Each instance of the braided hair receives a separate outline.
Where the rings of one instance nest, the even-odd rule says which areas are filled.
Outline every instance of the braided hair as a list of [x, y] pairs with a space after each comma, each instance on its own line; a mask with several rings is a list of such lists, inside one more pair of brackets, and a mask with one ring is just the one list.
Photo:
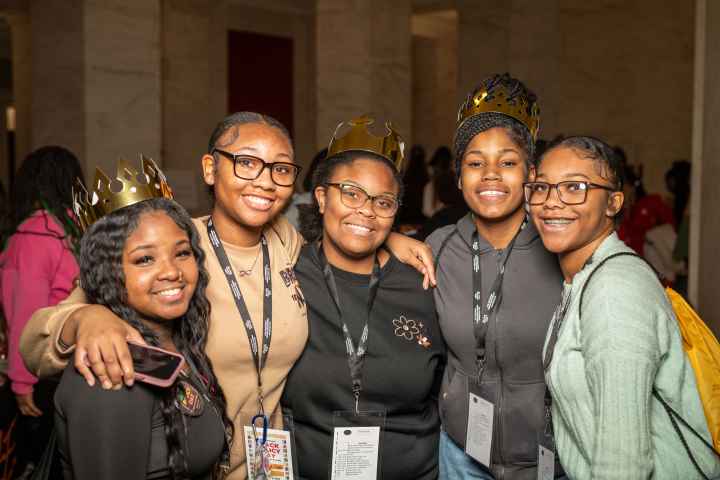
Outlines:
[[[534, 156], [535, 144], [528, 127], [514, 118], [502, 113], [492, 112], [485, 112], [468, 118], [459, 126], [455, 134], [454, 143], [456, 173], [459, 177], [462, 158], [468, 145], [475, 136], [487, 130], [497, 127], [505, 129], [514, 143], [525, 152], [527, 167], [533, 160]], [[490, 90], [498, 85], [502, 85], [509, 92], [507, 100], [511, 100], [518, 96], [525, 96], [530, 103], [535, 103], [537, 99], [536, 95], [519, 80], [512, 77], [507, 73], [502, 74], [496, 74], [482, 81], [479, 86], [470, 93], [469, 97], [473, 96], [479, 89]]]
[[[163, 198], [156, 198], [137, 203], [115, 211], [105, 216], [93, 224], [84, 235], [81, 242], [80, 267], [81, 284], [87, 295], [89, 303], [103, 305], [139, 331], [146, 343], [159, 347], [159, 338], [140, 319], [138, 313], [127, 304], [127, 292], [122, 264], [123, 250], [127, 239], [137, 227], [143, 215], [157, 211], [165, 213], [189, 237], [191, 248], [199, 270], [198, 283], [186, 313], [172, 323], [172, 339], [179, 352], [193, 364], [209, 390], [211, 402], [221, 416], [226, 430], [231, 437], [233, 426], [226, 413], [226, 400], [205, 350], [208, 336], [210, 305], [205, 295], [210, 276], [205, 268], [205, 254], [200, 245], [200, 237], [187, 212], [174, 201]], [[161, 406], [169, 455], [168, 464], [173, 479], [189, 479], [181, 432], [185, 427], [181, 412], [175, 407], [176, 385], [163, 390]], [[226, 443], [221, 459], [228, 459], [230, 445]], [[220, 467], [218, 463], [214, 472], [218, 479]]]

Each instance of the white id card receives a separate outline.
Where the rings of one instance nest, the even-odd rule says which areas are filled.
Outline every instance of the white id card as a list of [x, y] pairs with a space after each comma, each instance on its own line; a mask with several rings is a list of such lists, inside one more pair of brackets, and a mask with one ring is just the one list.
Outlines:
[[369, 426], [361, 427], [338, 427], [334, 428], [331, 474], [331, 480], [377, 480], [380, 433], [380, 427]]
[[465, 452], [477, 461], [486, 466], [490, 466], [492, 440], [493, 436], [494, 406], [492, 403], [473, 393], [469, 393], [468, 419]]
[[538, 447], [538, 459], [537, 480], [554, 480], [555, 456], [553, 451], [539, 444]]
[[[257, 475], [261, 472], [254, 472], [255, 466], [258, 462], [255, 462], [256, 448], [256, 440], [253, 435], [253, 427], [245, 425], [244, 428], [244, 436], [248, 474], [248, 480], [254, 480], [257, 478], [262, 478], [268, 480], [294, 480], [293, 472], [292, 451], [291, 445], [290, 432], [277, 429], [267, 429], [267, 441], [264, 446], [264, 463], [268, 466], [269, 476]], [[262, 430], [258, 429], [257, 433], [261, 434]]]

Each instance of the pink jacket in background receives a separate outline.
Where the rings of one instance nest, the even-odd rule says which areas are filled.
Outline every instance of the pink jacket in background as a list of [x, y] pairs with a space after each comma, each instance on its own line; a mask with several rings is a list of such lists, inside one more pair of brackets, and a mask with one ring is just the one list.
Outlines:
[[8, 371], [13, 392], [17, 394], [27, 394], [33, 391], [33, 386], [38, 380], [26, 368], [20, 356], [18, 346], [21, 332], [35, 310], [43, 307], [55, 305], [69, 295], [79, 271], [77, 262], [70, 249], [66, 240], [61, 240], [65, 233], [54, 217], [42, 211], [37, 211], [18, 227], [18, 231], [10, 237], [7, 247], [0, 255], [0, 298], [8, 326]]

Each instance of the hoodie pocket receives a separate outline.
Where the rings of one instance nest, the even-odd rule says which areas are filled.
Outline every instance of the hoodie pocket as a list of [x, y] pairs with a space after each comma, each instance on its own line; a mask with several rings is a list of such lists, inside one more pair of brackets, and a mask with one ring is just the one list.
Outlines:
[[448, 365], [445, 374], [446, 376], [440, 396], [440, 413], [443, 428], [456, 444], [464, 448], [465, 445], [468, 410], [468, 377], [460, 371]]

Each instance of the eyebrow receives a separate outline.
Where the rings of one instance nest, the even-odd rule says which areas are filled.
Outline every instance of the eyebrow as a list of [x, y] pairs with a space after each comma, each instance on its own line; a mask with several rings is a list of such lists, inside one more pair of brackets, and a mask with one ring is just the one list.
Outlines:
[[387, 191], [389, 192], [382, 192], [376, 195], [371, 195], [367, 192], [367, 188], [364, 186], [352, 180], [343, 180], [336, 182], [332, 183], [349, 184], [355, 186], [362, 189], [363, 190], [371, 196], [391, 196], [396, 199], [397, 199], [397, 194]]
[[[572, 177], [579, 177], [577, 176], [584, 178], [588, 180], [591, 180], [591, 178], [585, 174], [581, 173], [568, 173], [561, 176], [563, 177], [561, 178], [566, 179]], [[543, 173], [538, 173], [537, 175], [536, 173], [536, 178], [541, 178], [547, 176]]]
[[[259, 153], [259, 150], [254, 147], [250, 146], [246, 146], [239, 149], [238, 151], [234, 152], [229, 152], [235, 155], [242, 155], [243, 151], [248, 151], [256, 153]], [[284, 153], [280, 153], [275, 156], [278, 157], [285, 157], [291, 160], [292, 160], [292, 157], [288, 154]], [[257, 156], [257, 158], [262, 158], [258, 156]], [[294, 163], [292, 162], [287, 162], [290, 163]]]
[[[152, 249], [156, 248], [156, 245], [152, 244], [143, 244], [136, 247], [127, 254], [132, 254], [137, 251], [140, 250], [145, 250]], [[181, 245], [184, 244], [190, 244], [189, 240], [185, 239], [184, 239], [177, 241], [174, 246], [176, 247]]]
[[[516, 153], [520, 154], [518, 150], [514, 148], [504, 148], [497, 151], [498, 154], [512, 153]], [[466, 151], [464, 155], [465, 156], [472, 154], [475, 154], [479, 155], [484, 156], [487, 154], [482, 150], [469, 150], [471, 151]]]

